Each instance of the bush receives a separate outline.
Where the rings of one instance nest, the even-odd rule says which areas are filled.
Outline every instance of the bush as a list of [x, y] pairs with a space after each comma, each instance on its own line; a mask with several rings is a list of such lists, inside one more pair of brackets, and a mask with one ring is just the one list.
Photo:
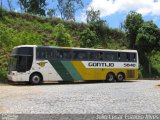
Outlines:
[[7, 71], [3, 70], [0, 70], [0, 82], [6, 82], [7, 80]]
[[73, 42], [72, 38], [69, 33], [65, 28], [63, 24], [59, 24], [55, 26], [54, 31], [54, 35], [56, 43], [57, 46], [61, 46], [70, 47], [73, 45], [72, 40]]
[[99, 40], [97, 36], [95, 31], [91, 31], [88, 27], [87, 29], [83, 31], [80, 35], [80, 46], [83, 47], [92, 47], [96, 46]]

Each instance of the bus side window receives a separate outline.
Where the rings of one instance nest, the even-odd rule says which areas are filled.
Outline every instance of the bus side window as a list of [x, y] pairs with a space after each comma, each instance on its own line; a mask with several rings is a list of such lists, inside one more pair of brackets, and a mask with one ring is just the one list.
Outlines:
[[36, 58], [39, 59], [45, 59], [45, 50], [42, 48], [37, 48], [36, 51]]
[[88, 60], [88, 52], [86, 51], [73, 51], [73, 59], [78, 60]]
[[118, 53], [118, 59], [120, 62], [120, 53]]
[[65, 60], [67, 60], [71, 59], [71, 51], [69, 50], [62, 50], [61, 56], [62, 55], [61, 57]]
[[127, 55], [127, 59], [126, 57], [127, 61], [130, 61], [130, 53], [126, 53]]
[[96, 60], [103, 60], [103, 52], [96, 52]]
[[57, 49], [56, 52], [56, 59], [62, 59], [63, 56], [62, 55], [61, 51]]
[[55, 54], [55, 49], [51, 48], [50, 50], [50, 54], [48, 55], [50, 55], [50, 59], [54, 59], [55, 57], [54, 58]]
[[87, 54], [89, 55], [89, 60], [97, 60], [95, 61], [101, 60], [102, 62], [103, 58], [103, 52], [99, 52], [91, 51]]
[[63, 50], [57, 50], [56, 53], [56, 58], [59, 59], [63, 60], [67, 60], [71, 59], [71, 51], [70, 50], [66, 50], [62, 49]]
[[40, 53], [38, 49], [36, 49], [36, 59], [39, 59], [40, 57]]
[[117, 59], [117, 53], [113, 52], [105, 52], [104, 55], [104, 59], [108, 61], [116, 61]]
[[[119, 61], [124, 62], [128, 61], [127, 60], [127, 53], [123, 52], [122, 52], [121, 51], [120, 56], [118, 56]], [[119, 57], [120, 57], [120, 58], [119, 59]]]
[[41, 59], [45, 59], [46, 58], [46, 54], [44, 50], [42, 50], [41, 53]]
[[54, 48], [53, 50], [50, 48], [49, 47], [46, 51], [46, 58], [49, 59], [54, 59]]
[[48, 58], [48, 53], [46, 48], [42, 48], [41, 51], [41, 58], [44, 60]]
[[132, 62], [136, 62], [136, 53], [131, 53], [130, 56], [130, 58]]
[[70, 50], [66, 50], [68, 51], [64, 52], [64, 57], [66, 60], [70, 60], [71, 58], [71, 51]]
[[96, 54], [92, 51], [90, 51], [89, 54], [89, 60], [95, 60], [94, 54]]

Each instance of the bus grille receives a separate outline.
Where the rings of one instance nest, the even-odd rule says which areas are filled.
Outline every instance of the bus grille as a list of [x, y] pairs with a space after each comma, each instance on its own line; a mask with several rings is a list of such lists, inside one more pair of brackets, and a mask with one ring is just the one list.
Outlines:
[[135, 70], [127, 70], [127, 78], [134, 78], [135, 76]]

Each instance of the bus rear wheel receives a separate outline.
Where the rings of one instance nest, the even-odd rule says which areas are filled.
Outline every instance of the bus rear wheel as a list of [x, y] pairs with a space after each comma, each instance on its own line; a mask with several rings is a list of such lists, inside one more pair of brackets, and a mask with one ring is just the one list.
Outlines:
[[113, 73], [108, 73], [106, 77], [106, 81], [109, 82], [114, 82], [115, 80], [115, 74]]
[[121, 72], [117, 74], [117, 82], [123, 82], [125, 78], [125, 77], [124, 73]]
[[36, 73], [32, 74], [30, 77], [30, 81], [29, 79], [30, 84], [34, 85], [38, 85], [42, 82], [42, 78], [40, 74]]

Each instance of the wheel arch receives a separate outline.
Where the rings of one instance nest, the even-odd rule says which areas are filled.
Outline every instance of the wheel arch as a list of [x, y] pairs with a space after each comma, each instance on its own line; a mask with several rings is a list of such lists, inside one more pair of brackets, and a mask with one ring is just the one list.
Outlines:
[[43, 80], [43, 76], [40, 72], [36, 71], [32, 73], [31, 74], [29, 77], [29, 81], [30, 80], [32, 75], [34, 74], [39, 74], [41, 77], [41, 83]]
[[126, 78], [126, 74], [123, 72], [121, 71], [116, 74], [118, 75], [119, 74], [123, 74], [125, 80]]
[[114, 72], [112, 71], [108, 72], [106, 75], [106, 79], [104, 80], [108, 80], [107, 79], [109, 75], [109, 74], [113, 74], [115, 80], [116, 78], [116, 76]]
[[116, 76], [114, 72], [112, 71], [108, 72], [106, 75], [106, 79], [109, 74], [113, 74], [115, 78], [115, 76]]

